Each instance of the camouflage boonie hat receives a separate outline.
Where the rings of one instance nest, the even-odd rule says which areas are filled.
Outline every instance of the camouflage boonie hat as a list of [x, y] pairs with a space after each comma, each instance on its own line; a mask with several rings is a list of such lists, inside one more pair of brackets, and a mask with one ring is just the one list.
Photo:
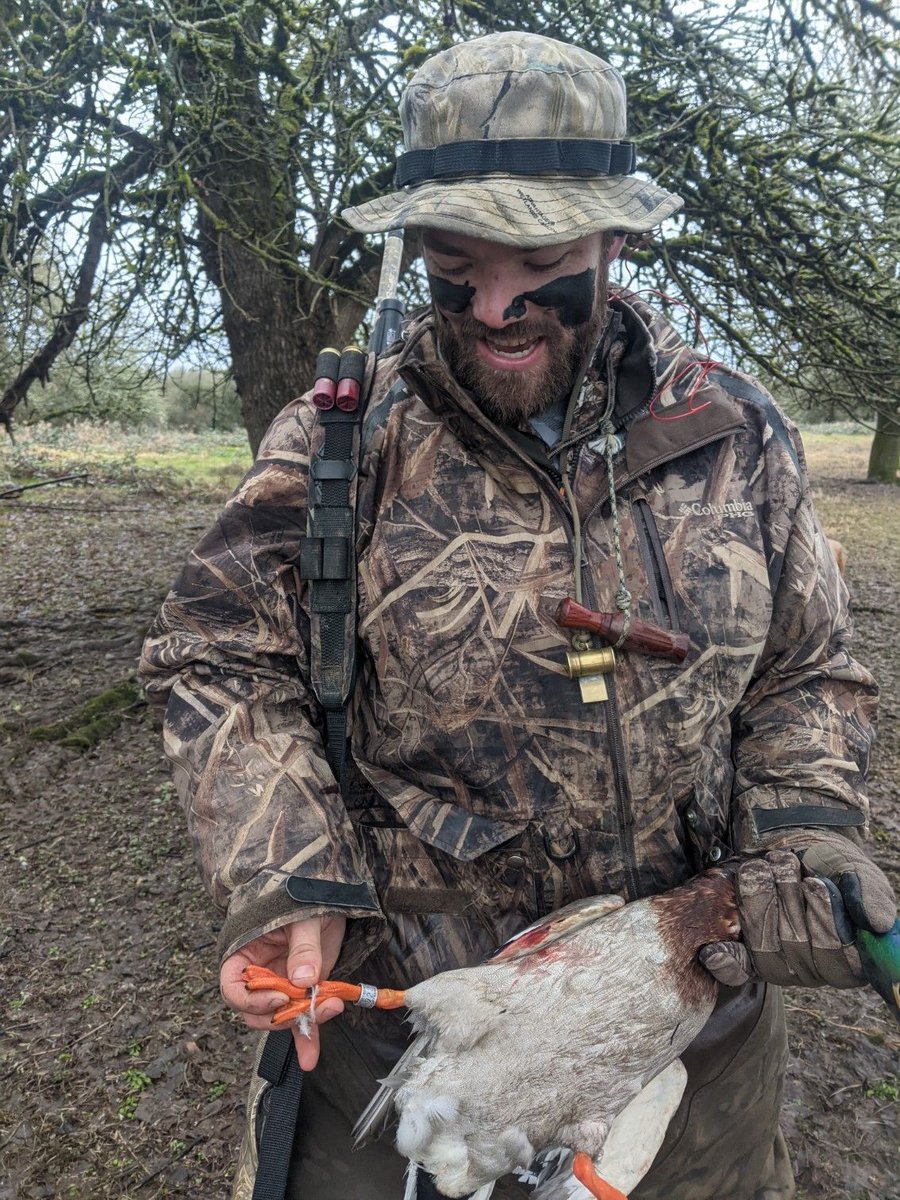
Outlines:
[[610, 64], [588, 52], [546, 37], [515, 31], [490, 35], [449, 48], [426, 61], [404, 91], [400, 108], [406, 151], [398, 158], [395, 192], [343, 211], [344, 220], [361, 232], [382, 232], [395, 227], [431, 227], [528, 248], [557, 244], [600, 230], [647, 231], [681, 207], [682, 198], [635, 176], [634, 144], [623, 140], [626, 132], [626, 92], [621, 76]]

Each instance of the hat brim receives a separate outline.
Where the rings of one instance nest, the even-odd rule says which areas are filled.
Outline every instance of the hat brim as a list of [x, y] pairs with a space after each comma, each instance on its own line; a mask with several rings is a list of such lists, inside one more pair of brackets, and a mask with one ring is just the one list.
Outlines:
[[524, 248], [560, 244], [603, 229], [642, 233], [654, 228], [683, 205], [682, 197], [633, 176], [576, 177], [555, 175], [533, 176], [492, 174], [420, 184], [343, 210], [342, 216], [353, 229], [373, 234], [395, 228], [436, 228]]

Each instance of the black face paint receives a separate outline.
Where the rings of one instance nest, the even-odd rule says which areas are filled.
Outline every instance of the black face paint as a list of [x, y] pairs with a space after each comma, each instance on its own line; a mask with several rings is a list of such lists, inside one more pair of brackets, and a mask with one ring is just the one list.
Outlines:
[[537, 290], [517, 295], [503, 313], [503, 319], [522, 318], [526, 313], [526, 300], [541, 307], [555, 309], [561, 325], [568, 328], [586, 324], [593, 313], [596, 283], [596, 271], [591, 267], [579, 274], [558, 277]]
[[433, 300], [441, 308], [451, 313], [460, 314], [469, 306], [476, 289], [466, 284], [456, 284], [429, 272], [427, 276]]

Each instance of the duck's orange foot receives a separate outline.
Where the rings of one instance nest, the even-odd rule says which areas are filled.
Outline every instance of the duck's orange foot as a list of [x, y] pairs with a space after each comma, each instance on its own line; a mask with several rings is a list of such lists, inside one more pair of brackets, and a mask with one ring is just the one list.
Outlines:
[[284, 977], [264, 967], [249, 965], [242, 971], [242, 978], [249, 991], [271, 990], [279, 992], [288, 997], [288, 1003], [276, 1010], [272, 1017], [272, 1024], [279, 1027], [292, 1023], [299, 1017], [311, 1012], [314, 1006], [327, 999], [335, 998], [364, 1007], [375, 1007], [383, 1009], [399, 1008], [405, 1006], [405, 992], [391, 989], [378, 989], [368, 985], [353, 984], [334, 980], [324, 981], [311, 987], [298, 987]]
[[595, 1170], [591, 1156], [585, 1152], [576, 1152], [572, 1169], [574, 1177], [598, 1200], [628, 1200], [627, 1196], [600, 1177]]

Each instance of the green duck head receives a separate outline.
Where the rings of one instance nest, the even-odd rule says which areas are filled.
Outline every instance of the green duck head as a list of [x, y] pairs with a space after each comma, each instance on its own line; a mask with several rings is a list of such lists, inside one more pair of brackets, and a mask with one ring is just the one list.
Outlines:
[[867, 980], [883, 998], [896, 1019], [900, 1022], [900, 918], [886, 934], [876, 935], [862, 929], [857, 930], [857, 945]]

